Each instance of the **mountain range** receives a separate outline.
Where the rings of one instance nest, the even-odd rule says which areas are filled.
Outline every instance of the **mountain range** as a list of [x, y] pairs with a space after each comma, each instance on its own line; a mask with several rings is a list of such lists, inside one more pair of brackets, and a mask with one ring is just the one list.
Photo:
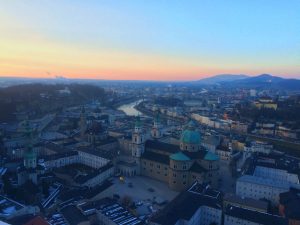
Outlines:
[[295, 90], [300, 90], [300, 80], [298, 79], [291, 79], [275, 76], [268, 74], [263, 74], [256, 76], [250, 76], [239, 74], [240, 75], [228, 74], [220, 74], [222, 75], [217, 75], [212, 77], [206, 78], [196, 81], [194, 81], [198, 84], [205, 85], [219, 85], [223, 86], [226, 85], [226, 87], [237, 87], [260, 88], [272, 88], [276, 89]]

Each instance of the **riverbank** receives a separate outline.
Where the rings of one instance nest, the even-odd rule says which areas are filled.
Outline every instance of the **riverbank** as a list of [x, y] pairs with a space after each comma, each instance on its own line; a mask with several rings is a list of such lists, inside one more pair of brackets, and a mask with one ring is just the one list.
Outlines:
[[[143, 106], [143, 102], [142, 102], [135, 106], [136, 109], [141, 112], [145, 115], [150, 116], [148, 117], [153, 117], [155, 116], [155, 112], [148, 110]], [[186, 118], [182, 119], [168, 116], [164, 114], [160, 114], [160, 117], [167, 120], [173, 120], [173, 121], [185, 123], [188, 119], [189, 118]]]
[[141, 115], [144, 113], [140, 111], [135, 107], [139, 104], [144, 100], [139, 99], [141, 100], [139, 100], [125, 104], [122, 105], [117, 108], [118, 110], [122, 111], [128, 116], [136, 116]]

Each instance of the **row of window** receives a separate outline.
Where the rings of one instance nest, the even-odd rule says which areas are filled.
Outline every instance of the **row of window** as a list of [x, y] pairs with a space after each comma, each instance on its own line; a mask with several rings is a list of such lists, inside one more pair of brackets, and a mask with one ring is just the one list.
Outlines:
[[[155, 166], [159, 169], [162, 167], [160, 166], [162, 165], [158, 164]], [[150, 162], [149, 164], [152, 168], [154, 165], [154, 164]], [[147, 163], [148, 162], [144, 161], [144, 165], [147, 165]], [[168, 170], [168, 167], [164, 167], [165, 170]]]
[[[153, 171], [151, 168], [150, 170], [149, 170], [151, 174]], [[161, 174], [161, 172], [159, 171], [157, 171], [157, 174]], [[146, 166], [145, 168], [144, 166], [143, 170], [147, 170]], [[165, 173], [164, 176], [167, 176], [169, 174]]]

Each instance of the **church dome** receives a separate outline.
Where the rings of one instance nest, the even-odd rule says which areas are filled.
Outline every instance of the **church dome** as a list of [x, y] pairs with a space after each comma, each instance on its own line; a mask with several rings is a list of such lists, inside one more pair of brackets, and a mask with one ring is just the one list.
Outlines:
[[177, 161], [187, 161], [191, 160], [190, 158], [181, 152], [176, 152], [178, 153], [175, 153], [171, 155], [170, 154], [170, 159]]
[[208, 151], [205, 156], [204, 159], [204, 160], [211, 161], [218, 161], [219, 159], [219, 157], [215, 154], [209, 151]]
[[183, 132], [181, 136], [180, 142], [187, 144], [199, 145], [201, 142], [201, 138], [200, 134], [196, 129], [195, 123], [192, 121], [190, 121], [187, 126], [186, 128]]
[[140, 128], [142, 127], [142, 122], [139, 116], [136, 118], [135, 125], [135, 127]]
[[36, 153], [32, 150], [28, 151], [24, 153], [24, 158], [29, 160], [32, 159], [36, 158]]

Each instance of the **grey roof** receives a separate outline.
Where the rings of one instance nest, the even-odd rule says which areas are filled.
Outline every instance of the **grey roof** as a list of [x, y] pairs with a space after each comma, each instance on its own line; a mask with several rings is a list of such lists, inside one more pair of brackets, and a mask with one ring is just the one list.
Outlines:
[[223, 201], [226, 201], [232, 204], [237, 204], [247, 206], [253, 208], [255, 208], [263, 210], [267, 210], [268, 208], [268, 203], [265, 201], [258, 200], [250, 198], [245, 198], [232, 194], [228, 194], [230, 193], [224, 195]]
[[79, 184], [83, 184], [87, 182], [89, 180], [110, 169], [114, 166], [113, 165], [112, 163], [108, 163], [108, 164], [96, 170], [95, 170], [87, 175], [86, 176], [82, 175], [83, 176], [77, 176], [79, 177], [75, 178], [75, 182]]
[[43, 156], [43, 159], [46, 161], [57, 160], [55, 159], [63, 158], [67, 157], [74, 156], [78, 155], [78, 152], [74, 151], [68, 151], [70, 152], [66, 152], [55, 154], [54, 154]]
[[169, 156], [167, 155], [157, 153], [149, 151], [145, 151], [143, 155], [142, 154], [142, 159], [144, 159], [160, 163], [164, 164], [169, 165]]
[[117, 154], [118, 149], [112, 149], [114, 150], [108, 149], [103, 149], [105, 148], [100, 149], [96, 149], [88, 147], [81, 147], [76, 149], [78, 150], [76, 151], [80, 152], [84, 152], [90, 154], [107, 159], [113, 159]]
[[226, 215], [241, 219], [254, 222], [259, 224], [268, 225], [275, 225], [273, 224], [280, 225], [286, 225], [288, 224], [288, 220], [282, 217], [279, 217], [279, 216], [261, 212], [256, 211], [243, 208], [230, 205], [227, 206], [225, 214]]
[[148, 149], [146, 148], [152, 149], [156, 149], [164, 152], [171, 153], [176, 153], [176, 152], [180, 151], [180, 149], [178, 145], [169, 144], [169, 143], [162, 142], [155, 140], [147, 140], [145, 143], [145, 148]]

